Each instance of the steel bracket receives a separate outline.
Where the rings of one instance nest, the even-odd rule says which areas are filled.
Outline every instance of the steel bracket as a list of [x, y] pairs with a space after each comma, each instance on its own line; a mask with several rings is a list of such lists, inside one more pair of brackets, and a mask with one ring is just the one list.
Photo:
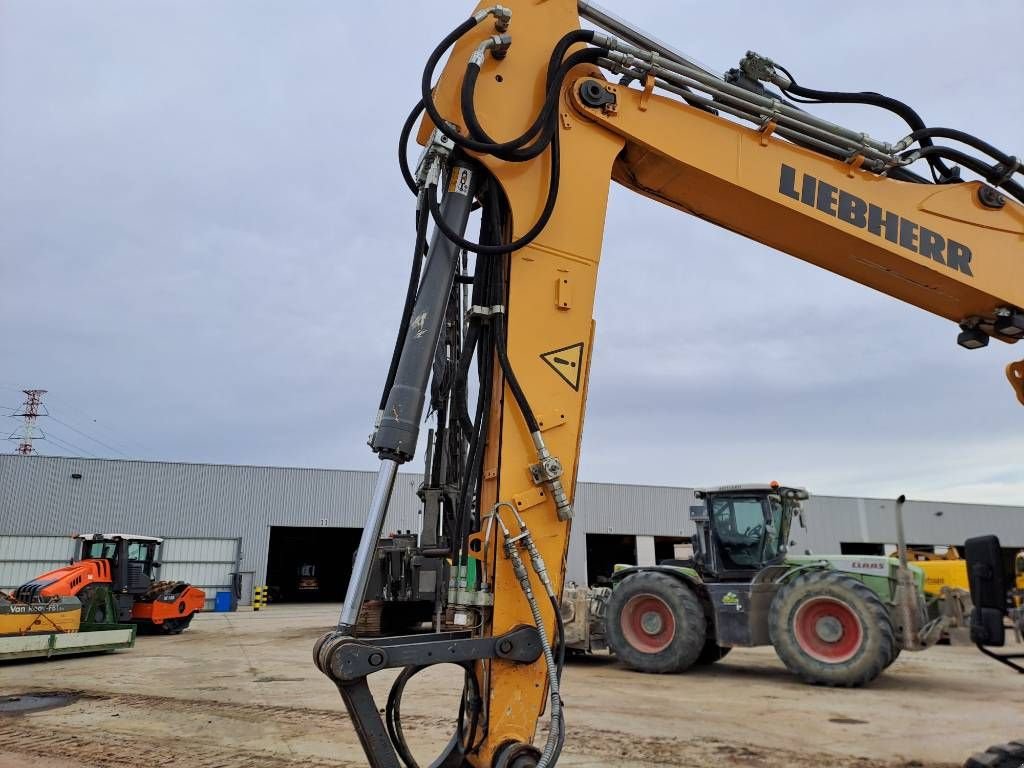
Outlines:
[[[383, 669], [451, 663], [466, 664], [485, 659], [497, 659], [518, 663], [534, 663], [543, 652], [536, 627], [522, 626], [496, 637], [474, 638], [467, 632], [449, 632], [379, 638], [358, 638], [331, 632], [320, 638], [314, 649], [314, 659], [319, 669], [333, 681], [340, 692], [371, 768], [403, 768], [386, 728], [367, 681], [368, 675]], [[432, 766], [462, 766], [460, 734], [455, 734], [443, 753]]]

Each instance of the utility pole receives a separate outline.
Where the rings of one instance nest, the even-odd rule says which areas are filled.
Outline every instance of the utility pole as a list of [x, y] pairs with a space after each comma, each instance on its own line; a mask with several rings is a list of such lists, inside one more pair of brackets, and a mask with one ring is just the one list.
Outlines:
[[27, 396], [19, 411], [10, 416], [21, 416], [23, 420], [20, 437], [16, 431], [7, 439], [21, 439], [14, 452], [23, 455], [29, 455], [35, 452], [32, 444], [33, 438], [45, 439], [45, 435], [34, 425], [39, 415], [46, 415], [45, 408], [42, 404], [42, 396], [48, 391], [41, 389], [27, 389], [22, 391]]

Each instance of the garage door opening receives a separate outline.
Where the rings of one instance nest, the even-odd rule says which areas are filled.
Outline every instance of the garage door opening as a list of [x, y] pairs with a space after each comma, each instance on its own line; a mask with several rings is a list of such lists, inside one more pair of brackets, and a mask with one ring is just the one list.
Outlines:
[[655, 562], [659, 564], [665, 560], [684, 560], [693, 558], [693, 549], [690, 537], [670, 536], [654, 536]]
[[636, 537], [632, 535], [600, 534], [587, 533], [586, 540], [588, 585], [593, 586], [610, 585], [610, 578], [616, 564], [629, 564], [633, 565], [637, 564]]
[[353, 557], [359, 543], [361, 528], [297, 527], [271, 526], [268, 559], [267, 583], [270, 600], [274, 602], [341, 602], [344, 598], [350, 575]]

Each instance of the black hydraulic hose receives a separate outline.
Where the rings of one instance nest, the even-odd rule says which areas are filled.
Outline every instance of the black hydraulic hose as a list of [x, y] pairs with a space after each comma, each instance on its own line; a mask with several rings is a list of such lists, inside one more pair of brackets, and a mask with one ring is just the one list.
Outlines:
[[414, 195], [418, 194], [418, 188], [414, 177], [408, 164], [407, 147], [410, 136], [417, 120], [423, 111], [423, 102], [421, 98], [416, 104], [406, 119], [400, 133], [398, 148], [399, 167], [405, 182]]
[[[559, 87], [564, 75], [560, 71], [565, 54], [572, 45], [592, 42], [595, 33], [590, 30], [575, 30], [562, 37], [553, 50], [548, 64], [544, 104], [533, 124], [520, 136], [504, 142], [497, 142], [489, 136], [482, 126], [476, 114], [474, 102], [475, 87], [480, 71], [480, 64], [469, 62], [461, 87], [461, 105], [470, 135], [473, 139], [491, 144], [491, 154], [513, 161], [527, 160], [540, 153], [535, 147], [532, 152], [513, 152], [524, 146], [545, 127], [558, 103]], [[588, 57], [586, 61], [597, 61]]]
[[561, 85], [573, 68], [581, 64], [596, 64], [600, 57], [607, 55], [608, 48], [596, 47], [577, 51], [563, 61], [559, 60], [558, 68], [548, 72], [545, 101], [535, 123], [523, 136], [535, 130], [544, 130], [534, 143], [524, 149], [506, 150], [504, 145], [518, 142], [522, 137], [503, 143], [495, 143], [483, 128], [476, 113], [474, 99], [475, 86], [480, 69], [476, 64], [469, 64], [463, 80], [461, 92], [461, 103], [463, 114], [472, 137], [476, 140], [487, 142], [492, 148], [489, 153], [496, 157], [512, 162], [523, 162], [539, 156], [547, 146], [558, 129], [556, 113], [559, 99]]
[[426, 248], [426, 235], [429, 216], [426, 204], [427, 193], [423, 193], [418, 196], [417, 211], [416, 241], [404, 305], [386, 381], [377, 411], [382, 411], [385, 407], [396, 376], [407, 329], [410, 321], [420, 280], [423, 260]]
[[1024, 185], [1006, 178], [1005, 172], [1000, 169], [963, 152], [949, 147], [939, 146], [928, 146], [900, 156], [904, 157], [917, 156], [923, 158], [936, 157], [942, 157], [959, 164], [982, 176], [989, 183], [1000, 187], [1024, 204]]
[[[440, 42], [428, 58], [421, 79], [421, 95], [425, 110], [437, 128], [455, 144], [469, 151], [500, 156], [506, 151], [499, 145], [496, 153], [494, 142], [482, 142], [462, 135], [453, 129], [440, 114], [433, 100], [432, 89], [433, 74], [440, 59], [448, 49], [463, 35], [476, 24], [476, 19], [471, 17], [454, 30]], [[513, 152], [510, 159], [522, 161], [537, 155], [521, 156]], [[552, 54], [553, 57], [559, 52], [557, 44]], [[556, 82], [561, 82], [562, 77], [555, 77]], [[607, 54], [607, 49], [599, 49], [605, 52], [601, 55]], [[512, 141], [517, 141], [523, 138], [522, 136]], [[552, 86], [549, 82], [549, 93]], [[536, 153], [543, 150], [542, 146]]]
[[434, 103], [432, 93], [432, 83], [434, 71], [440, 59], [444, 54], [455, 42], [476, 25], [477, 21], [474, 17], [470, 17], [446, 36], [431, 53], [424, 68], [421, 80], [421, 95], [424, 108], [438, 130], [450, 139], [457, 145], [469, 150], [482, 153], [490, 153], [490, 145], [470, 139], [453, 130], [439, 113]]
[[564, 622], [561, 615], [560, 608], [557, 601], [554, 597], [549, 597], [554, 613], [556, 622], [557, 634], [557, 666], [559, 681], [560, 681], [565, 659], [566, 647], [564, 629]]
[[450, 241], [461, 248], [482, 255], [500, 255], [520, 249], [531, 242], [546, 226], [554, 209], [558, 192], [560, 164], [558, 133], [556, 128], [550, 146], [550, 171], [548, 192], [544, 208], [535, 224], [522, 236], [516, 240], [507, 244], [489, 245], [468, 241], [444, 222], [436, 196], [436, 184], [429, 186], [427, 196], [427, 205], [435, 224]]
[[[475, 739], [479, 724], [480, 715], [482, 707], [482, 700], [480, 693], [479, 683], [474, 673], [473, 664], [465, 664], [466, 678], [464, 690], [463, 704], [460, 708], [460, 731], [462, 718], [461, 716], [463, 708], [468, 706], [471, 712], [470, 725], [465, 737], [464, 748], [467, 753], [473, 750], [477, 747]], [[468, 703], [465, 694], [468, 690]]]
[[453, 392], [458, 399], [458, 407], [455, 415], [461, 430], [467, 435], [471, 435], [473, 431], [473, 423], [468, 410], [468, 371], [480, 334], [480, 327], [478, 322], [472, 320], [465, 334], [464, 345], [457, 366]]
[[385, 710], [387, 731], [399, 757], [407, 768], [419, 768], [408, 747], [401, 724], [400, 706], [405, 687], [412, 677], [427, 667], [410, 665], [404, 668], [394, 682], [390, 690]]
[[503, 318], [500, 314], [495, 320], [497, 341], [496, 346], [499, 362], [507, 384], [514, 397], [527, 425], [528, 430], [532, 434], [540, 431], [537, 420], [521, 386], [516, 377], [507, 354], [507, 341]]
[[[1016, 158], [1003, 152], [987, 142], [961, 130], [941, 127], [927, 127], [911, 133], [907, 138], [916, 142], [922, 139], [939, 138], [947, 138], [970, 146], [988, 155], [1002, 164], [1009, 166], [1016, 164]], [[1018, 172], [1022, 171], [1018, 167]]]
[[[778, 86], [788, 95], [799, 96], [822, 103], [856, 103], [877, 106], [892, 112], [902, 118], [915, 132], [926, 127], [924, 121], [914, 109], [905, 103], [891, 97], [873, 92], [841, 92], [817, 90], [798, 85], [791, 73], [782, 66], [775, 66], [791, 80], [790, 85], [786, 87]], [[934, 158], [930, 162], [939, 172], [944, 179], [954, 179], [953, 171], [938, 158]], [[931, 140], [926, 136], [919, 141], [922, 147], [932, 146]]]

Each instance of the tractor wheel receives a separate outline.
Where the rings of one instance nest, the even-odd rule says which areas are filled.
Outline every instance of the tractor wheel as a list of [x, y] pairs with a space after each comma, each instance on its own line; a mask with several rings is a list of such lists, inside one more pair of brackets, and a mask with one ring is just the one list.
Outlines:
[[986, 752], [975, 754], [965, 762], [964, 768], [1020, 768], [1024, 763], [1024, 739], [990, 747]]
[[808, 683], [819, 685], [857, 687], [872, 681], [892, 662], [897, 646], [893, 627], [886, 607], [874, 592], [855, 579], [833, 571], [817, 571], [799, 576], [777, 593], [771, 605], [769, 621], [770, 637], [777, 653], [788, 669]]
[[732, 650], [731, 646], [722, 646], [718, 645], [714, 638], [708, 638], [700, 654], [693, 665], [697, 666], [710, 665], [722, 659]]
[[893, 664], [901, 654], [902, 648], [898, 642], [896, 642], [893, 647], [893, 651], [889, 662], [886, 666], [886, 669]]
[[609, 647], [623, 663], [635, 670], [648, 673], [667, 673], [684, 671], [696, 662], [705, 645], [706, 633], [705, 613], [698, 598], [690, 588], [673, 576], [655, 572], [641, 572], [627, 577], [612, 590], [606, 614], [606, 637]]

